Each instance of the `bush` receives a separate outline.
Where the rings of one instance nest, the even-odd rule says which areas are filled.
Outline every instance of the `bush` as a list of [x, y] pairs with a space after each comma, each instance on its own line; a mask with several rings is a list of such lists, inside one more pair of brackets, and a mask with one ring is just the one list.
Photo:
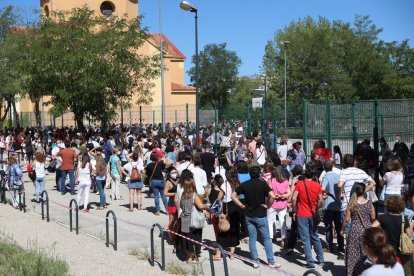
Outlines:
[[11, 241], [0, 240], [0, 275], [11, 275], [15, 276], [26, 275], [68, 275], [68, 264], [64, 261], [40, 250], [32, 249], [26, 250]]

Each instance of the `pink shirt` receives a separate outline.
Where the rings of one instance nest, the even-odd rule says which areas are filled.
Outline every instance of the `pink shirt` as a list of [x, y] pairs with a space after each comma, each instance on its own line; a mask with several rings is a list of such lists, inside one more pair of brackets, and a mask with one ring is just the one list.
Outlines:
[[[276, 180], [278, 179], [273, 178], [268, 182], [272, 188], [273, 192], [277, 195], [281, 195], [286, 194], [289, 188], [289, 183], [286, 179], [282, 182], [281, 183]], [[275, 199], [275, 200], [272, 205], [272, 208], [277, 209], [283, 209], [287, 207], [287, 203], [288, 203], [287, 199]]]

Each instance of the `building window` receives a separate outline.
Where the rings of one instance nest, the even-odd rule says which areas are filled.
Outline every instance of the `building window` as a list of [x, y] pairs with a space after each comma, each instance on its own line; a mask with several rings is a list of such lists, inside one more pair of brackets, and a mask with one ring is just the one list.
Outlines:
[[115, 6], [112, 2], [108, 1], [105, 1], [101, 4], [100, 9], [101, 13], [106, 17], [111, 17], [115, 10]]
[[46, 17], [49, 17], [49, 13], [50, 14], [48, 5], [45, 5], [44, 8], [44, 12]]

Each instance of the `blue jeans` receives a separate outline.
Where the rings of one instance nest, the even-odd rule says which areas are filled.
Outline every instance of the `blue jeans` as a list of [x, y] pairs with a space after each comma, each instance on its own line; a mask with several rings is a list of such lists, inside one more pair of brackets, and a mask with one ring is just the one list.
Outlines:
[[317, 225], [314, 225], [312, 217], [297, 217], [300, 236], [304, 248], [307, 264], [313, 267], [315, 262], [312, 256], [312, 250], [311, 243], [313, 247], [317, 256], [317, 260], [321, 263], [325, 262], [324, 261], [322, 246], [317, 230]]
[[165, 185], [164, 180], [159, 180], [153, 179], [155, 180], [151, 180], [151, 186], [154, 196], [156, 212], [159, 212], [160, 210], [159, 196], [161, 195], [161, 198], [163, 202], [165, 209], [167, 209], [167, 199], [164, 194], [163, 190]]
[[35, 183], [34, 181], [35, 187], [35, 195], [36, 201], [39, 201], [39, 197], [41, 193], [41, 192], [45, 190], [45, 177], [41, 177], [43, 178], [36, 178]]
[[60, 191], [61, 176], [62, 174], [60, 168], [56, 168], [55, 175], [56, 173], [56, 177], [55, 179], [56, 183], [56, 187], [57, 191]]
[[267, 258], [269, 264], [274, 264], [275, 262], [273, 255], [272, 244], [269, 234], [269, 229], [268, 224], [267, 217], [246, 217], [246, 224], [249, 236], [249, 249], [252, 260], [259, 261], [258, 255], [256, 247], [257, 236], [257, 232], [260, 232], [261, 236], [262, 236], [266, 254]]
[[69, 174], [70, 184], [70, 191], [72, 194], [75, 193], [75, 187], [74, 170], [61, 170], [61, 187], [60, 191], [63, 193], [67, 192], [66, 191], [66, 185], [65, 187], [66, 178], [67, 174]]
[[96, 184], [99, 192], [100, 202], [100, 206], [102, 207], [106, 206], [106, 202], [105, 189], [104, 189], [106, 182], [106, 180], [96, 180]]

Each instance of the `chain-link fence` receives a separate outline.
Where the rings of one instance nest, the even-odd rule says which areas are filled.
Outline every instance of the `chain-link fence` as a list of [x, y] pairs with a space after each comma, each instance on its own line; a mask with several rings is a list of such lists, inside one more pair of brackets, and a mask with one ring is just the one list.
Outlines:
[[303, 128], [304, 147], [308, 155], [309, 154], [315, 141], [319, 139], [327, 140], [327, 147], [332, 149], [334, 145], [339, 145], [343, 153], [353, 153], [356, 149], [357, 143], [365, 139], [369, 139], [378, 150], [378, 141], [379, 137], [383, 137], [392, 147], [395, 135], [401, 136], [403, 141], [409, 144], [414, 143], [414, 114], [412, 111], [414, 107], [414, 99], [388, 100], [337, 100], [333, 101], [329, 100], [324, 101], [310, 100], [311, 101], [303, 100], [303, 120], [307, 122]]

